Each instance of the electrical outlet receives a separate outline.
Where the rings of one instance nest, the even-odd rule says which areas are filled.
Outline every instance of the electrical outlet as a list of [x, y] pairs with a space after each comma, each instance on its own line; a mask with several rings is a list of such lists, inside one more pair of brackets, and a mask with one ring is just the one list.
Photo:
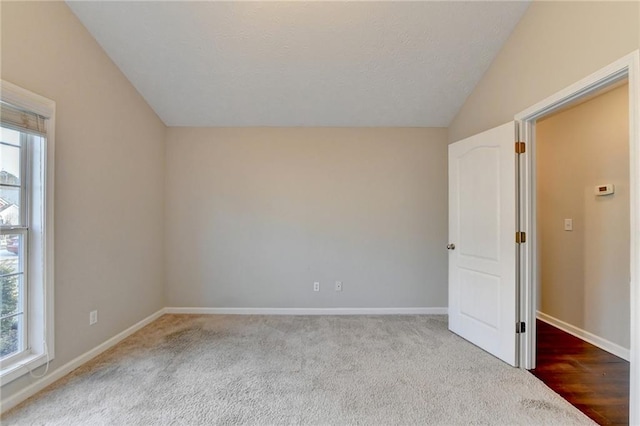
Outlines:
[[338, 292], [342, 291], [342, 282], [340, 281], [336, 281], [335, 284], [335, 291]]
[[320, 282], [314, 282], [313, 287], [314, 292], [319, 292], [320, 290]]
[[89, 324], [92, 325], [96, 324], [98, 321], [98, 311], [96, 310], [90, 312], [90, 320]]

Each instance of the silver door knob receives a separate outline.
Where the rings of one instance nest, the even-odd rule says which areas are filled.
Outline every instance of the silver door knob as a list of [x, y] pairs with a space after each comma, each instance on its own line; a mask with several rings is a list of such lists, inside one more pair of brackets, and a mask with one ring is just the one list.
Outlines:
[[455, 250], [455, 244], [451, 243], [447, 245], [447, 249], [450, 250]]

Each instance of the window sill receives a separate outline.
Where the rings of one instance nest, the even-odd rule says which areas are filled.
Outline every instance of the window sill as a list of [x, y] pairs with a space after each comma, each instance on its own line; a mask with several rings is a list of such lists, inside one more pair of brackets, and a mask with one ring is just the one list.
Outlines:
[[36, 354], [30, 354], [25, 356], [25, 357], [15, 361], [8, 365], [0, 365], [0, 385], [2, 386], [26, 374], [47, 363], [47, 357], [45, 353], [40, 353]]

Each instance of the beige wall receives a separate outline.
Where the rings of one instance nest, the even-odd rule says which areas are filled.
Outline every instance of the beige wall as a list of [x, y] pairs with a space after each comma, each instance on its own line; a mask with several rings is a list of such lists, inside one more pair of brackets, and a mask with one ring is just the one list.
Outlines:
[[[55, 226], [55, 325], [56, 358], [49, 367], [52, 371], [134, 324], [163, 306], [163, 251], [164, 125], [101, 49], [63, 2], [2, 2], [1, 34], [2, 78], [57, 102], [56, 139]], [[27, 375], [2, 387], [2, 398], [7, 397], [35, 380]], [[89, 310], [99, 309], [99, 323], [89, 327]]]
[[453, 142], [512, 120], [521, 111], [640, 47], [640, 2], [586, 1], [534, 1], [488, 70], [473, 91], [449, 127], [449, 141]]
[[[629, 349], [630, 330], [629, 293], [630, 271], [629, 255], [630, 237], [629, 137], [628, 124], [628, 85], [624, 85], [579, 105], [539, 121], [536, 128], [537, 189], [541, 279], [540, 311]], [[594, 196], [594, 186], [607, 183], [615, 184], [615, 194], [606, 196]], [[574, 231], [564, 231], [564, 218], [573, 218]]]
[[[443, 307], [447, 305], [447, 256], [445, 248], [447, 237], [447, 142], [445, 129], [252, 128], [240, 129], [221, 129], [169, 128], [166, 147], [167, 175], [166, 212], [167, 306], [190, 307]], [[332, 289], [336, 280], [344, 281], [344, 290], [339, 294]], [[321, 281], [321, 292], [312, 292], [313, 281]]]

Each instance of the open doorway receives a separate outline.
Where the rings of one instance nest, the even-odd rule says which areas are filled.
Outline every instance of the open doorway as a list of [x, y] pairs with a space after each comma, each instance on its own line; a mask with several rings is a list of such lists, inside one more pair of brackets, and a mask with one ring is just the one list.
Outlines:
[[616, 81], [537, 119], [534, 146], [535, 152], [536, 222], [538, 263], [536, 350], [536, 367], [532, 372], [550, 387], [600, 424], [628, 424], [629, 418], [630, 279], [629, 80]]
[[[540, 280], [540, 261], [537, 214], [536, 183], [536, 134], [538, 121], [583, 102], [628, 80], [628, 112], [627, 127], [628, 189], [629, 199], [626, 218], [630, 231], [626, 240], [628, 307], [628, 348], [629, 368], [628, 379], [629, 423], [640, 424], [640, 51], [635, 51], [516, 115], [515, 120], [449, 145], [449, 238], [449, 329], [509, 364], [528, 370], [536, 369], [536, 326]], [[599, 181], [590, 188], [603, 196], [614, 187]], [[492, 269], [483, 275], [465, 272], [476, 271], [483, 265]], [[615, 344], [625, 350], [623, 342]], [[561, 216], [564, 229], [564, 219], [572, 218]]]
[[520, 366], [530, 370], [536, 368], [536, 324], [538, 304], [538, 290], [541, 286], [538, 232], [536, 188], [536, 125], [539, 120], [598, 95], [604, 89], [628, 80], [628, 118], [629, 184], [630, 203], [629, 214], [630, 231], [629, 238], [629, 303], [630, 310], [629, 381], [629, 423], [634, 424], [640, 422], [640, 113], [640, 51], [635, 51], [519, 113], [515, 118], [519, 125], [519, 140], [525, 142], [528, 154], [519, 156], [519, 229], [526, 232], [527, 243], [519, 245], [519, 263], [518, 270], [520, 311], [518, 316], [519, 321], [526, 322], [527, 332], [519, 335]]

